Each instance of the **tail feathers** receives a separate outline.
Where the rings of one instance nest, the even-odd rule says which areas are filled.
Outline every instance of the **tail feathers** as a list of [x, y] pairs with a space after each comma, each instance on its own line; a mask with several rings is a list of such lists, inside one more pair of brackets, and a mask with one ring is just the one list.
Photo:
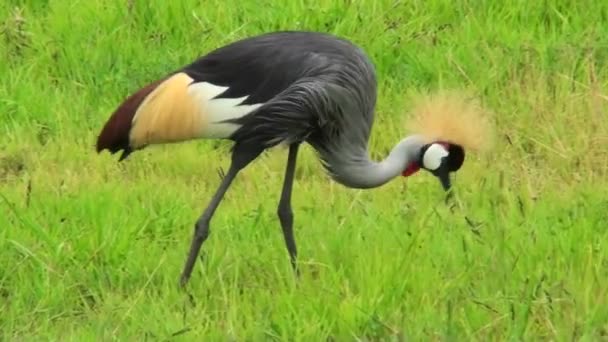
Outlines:
[[98, 137], [96, 149], [98, 153], [106, 149], [113, 154], [123, 149], [122, 154], [118, 160], [121, 161], [128, 157], [133, 151], [129, 139], [133, 118], [138, 108], [144, 100], [164, 79], [160, 79], [147, 85], [136, 92], [123, 101], [121, 105], [116, 109], [108, 121], [107, 121]]

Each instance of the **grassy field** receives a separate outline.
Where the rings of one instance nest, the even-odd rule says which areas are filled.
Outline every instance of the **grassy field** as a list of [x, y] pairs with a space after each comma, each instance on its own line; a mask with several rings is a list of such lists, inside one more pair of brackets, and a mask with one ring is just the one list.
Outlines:
[[[7, 1], [0, 3], [0, 341], [79, 340], [239, 340], [339, 341], [358, 340], [554, 340], [599, 341], [608, 339], [608, 66], [608, 3], [587, 1], [528, 2], [450, 1], [222, 1]], [[486, 156], [471, 155], [455, 179], [456, 206], [446, 207], [438, 181], [426, 173], [367, 191], [348, 189], [330, 181], [309, 146], [301, 150], [292, 204], [302, 273], [299, 283], [294, 280], [276, 214], [287, 149], [269, 151], [239, 176], [212, 220], [211, 233], [186, 292], [178, 288], [178, 278], [189, 247], [193, 225], [219, 183], [219, 170], [228, 168], [228, 142], [202, 141], [145, 149], [119, 165], [116, 156], [94, 152], [96, 135], [117, 104], [131, 91], [221, 45], [249, 35], [279, 29], [305, 29], [332, 32], [349, 38], [364, 48], [376, 64], [379, 81], [379, 101], [371, 146], [373, 159], [383, 158], [404, 134], [409, 109], [418, 94], [449, 88], [462, 89], [477, 95], [494, 114], [497, 131], [494, 147]]]

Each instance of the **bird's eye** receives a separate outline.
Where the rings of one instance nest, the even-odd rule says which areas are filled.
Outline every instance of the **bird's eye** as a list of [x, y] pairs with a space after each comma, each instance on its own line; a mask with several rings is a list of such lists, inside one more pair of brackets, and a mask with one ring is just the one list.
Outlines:
[[438, 169], [441, 165], [442, 159], [448, 156], [448, 151], [441, 145], [436, 143], [429, 146], [425, 152], [423, 158], [423, 166], [424, 168], [432, 171]]

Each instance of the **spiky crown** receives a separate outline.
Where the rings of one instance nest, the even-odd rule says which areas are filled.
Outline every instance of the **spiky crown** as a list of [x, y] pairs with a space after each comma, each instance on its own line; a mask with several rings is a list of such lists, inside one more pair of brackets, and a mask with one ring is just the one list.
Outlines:
[[427, 143], [444, 142], [458, 146], [467, 151], [471, 150], [481, 152], [490, 148], [492, 144], [492, 129], [489, 114], [475, 99], [453, 91], [445, 91], [434, 94], [421, 96], [414, 104], [408, 125], [409, 130], [424, 137]]

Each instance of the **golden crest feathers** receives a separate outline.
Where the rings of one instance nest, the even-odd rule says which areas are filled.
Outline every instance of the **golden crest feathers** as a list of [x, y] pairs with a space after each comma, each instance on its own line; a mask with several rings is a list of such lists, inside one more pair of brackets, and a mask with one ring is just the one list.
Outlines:
[[424, 95], [415, 102], [412, 111], [408, 128], [416, 134], [424, 136], [429, 142], [436, 141], [447, 141], [461, 146], [466, 150], [482, 151], [490, 148], [493, 139], [492, 128], [490, 121], [489, 112], [482, 107], [479, 102], [472, 98], [453, 91], [445, 91], [430, 95]]

